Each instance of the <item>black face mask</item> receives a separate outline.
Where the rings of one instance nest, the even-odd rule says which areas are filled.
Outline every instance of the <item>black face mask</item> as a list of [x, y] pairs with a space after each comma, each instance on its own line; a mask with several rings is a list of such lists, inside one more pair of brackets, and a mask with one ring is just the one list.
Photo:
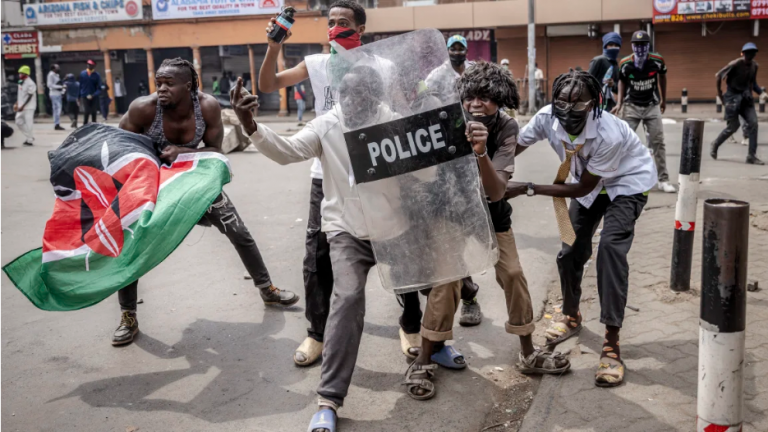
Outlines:
[[453, 66], [459, 66], [462, 64], [466, 61], [466, 54], [449, 54], [450, 60]]
[[499, 115], [497, 110], [496, 114], [477, 117], [469, 113], [469, 118], [473, 121], [480, 122], [490, 130], [495, 125]]
[[579, 112], [571, 110], [567, 111], [562, 110], [555, 107], [554, 110], [554, 114], [567, 133], [571, 135], [577, 135], [582, 132], [587, 122], [589, 114], [592, 110], [587, 110]]
[[744, 57], [747, 63], [751, 63], [755, 57], [756, 56], [756, 52], [752, 51], [749, 51], [744, 53]]

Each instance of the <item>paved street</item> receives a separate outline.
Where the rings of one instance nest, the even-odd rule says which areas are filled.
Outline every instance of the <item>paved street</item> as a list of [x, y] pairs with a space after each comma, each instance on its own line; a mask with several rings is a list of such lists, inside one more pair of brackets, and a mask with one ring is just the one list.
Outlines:
[[[2, 276], [2, 424], [8, 431], [126, 431], [133, 427], [143, 431], [304, 431], [315, 407], [315, 389], [321, 368], [315, 366], [305, 369], [295, 367], [290, 356], [306, 334], [303, 304], [285, 311], [264, 308], [255, 288], [242, 278], [243, 267], [229, 242], [216, 229], [196, 227], [173, 255], [141, 280], [139, 315], [141, 333], [134, 345], [113, 349], [109, 339], [120, 318], [116, 297], [78, 312], [54, 313], [37, 310]], [[400, 309], [394, 297], [380, 288], [375, 270], [369, 275], [366, 327], [350, 394], [341, 413], [341, 431], [475, 431], [508, 421], [515, 428], [539, 382], [518, 376], [511, 367], [518, 354], [518, 342], [504, 332], [504, 298], [491, 272], [477, 277], [485, 320], [479, 328], [455, 328], [456, 346], [468, 357], [469, 369], [462, 372], [438, 371], [436, 399], [419, 403], [406, 396], [400, 384], [407, 364], [398, 347], [397, 320]], [[301, 293], [304, 231], [308, 211], [309, 163], [281, 167], [257, 153], [239, 153], [230, 156], [235, 177], [226, 189], [257, 240], [276, 285]], [[50, 124], [37, 126], [37, 142], [34, 148], [21, 148], [18, 133], [7, 144], [16, 148], [2, 152], [2, 264], [39, 245], [53, 203], [46, 152], [56, 147], [67, 134], [50, 131]], [[557, 278], [554, 259], [560, 244], [550, 198], [519, 198], [514, 201], [513, 227], [538, 316]], [[728, 196], [768, 204], [765, 180], [768, 168], [743, 165], [747, 147], [727, 143], [721, 148], [721, 161], [703, 158], [701, 197]], [[516, 180], [550, 183], [559, 162], [547, 143], [539, 143], [517, 160]], [[525, 430], [612, 430], [564, 416], [566, 423], [539, 423], [547, 418], [537, 395], [525, 423], [537, 426]], [[678, 177], [681, 123], [666, 125], [668, 163], [673, 181]], [[656, 223], [639, 223], [635, 249], [642, 250], [646, 234], [659, 233], [671, 242], [672, 222], [662, 218]], [[661, 418], [663, 409], [644, 408], [656, 430], [680, 430], [677, 423]], [[652, 192], [647, 209], [668, 212], [676, 196]], [[584, 389], [592, 389], [589, 375], [594, 361], [583, 366], [587, 372], [569, 375]], [[725, 125], [721, 123], [707, 123], [705, 144]], [[697, 318], [689, 313], [686, 331], [696, 328]], [[757, 154], [768, 160], [768, 145], [762, 144]], [[750, 270], [764, 266], [766, 261], [751, 261]], [[693, 424], [689, 409], [679, 415]], [[768, 137], [768, 127], [761, 126], [762, 136]], [[650, 397], [631, 393], [625, 398]]]

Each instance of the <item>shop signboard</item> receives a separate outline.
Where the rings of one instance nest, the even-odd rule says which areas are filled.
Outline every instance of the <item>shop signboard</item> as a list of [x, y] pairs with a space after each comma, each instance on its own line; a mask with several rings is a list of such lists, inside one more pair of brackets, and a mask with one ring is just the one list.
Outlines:
[[144, 17], [141, 0], [95, 0], [91, 1], [78, 1], [24, 4], [24, 23], [29, 26], [36, 26], [59, 25], [105, 22], [140, 20]]
[[2, 53], [5, 59], [37, 58], [39, 48], [38, 35], [37, 31], [25, 31], [23, 32], [10, 32], [2, 33]]
[[653, 0], [653, 19], [654, 23], [698, 22], [709, 21], [743, 20], [768, 18], [768, 0]]
[[154, 20], [164, 20], [239, 16], [262, 15], [273, 15], [279, 13], [285, 0], [152, 0], [152, 14]]

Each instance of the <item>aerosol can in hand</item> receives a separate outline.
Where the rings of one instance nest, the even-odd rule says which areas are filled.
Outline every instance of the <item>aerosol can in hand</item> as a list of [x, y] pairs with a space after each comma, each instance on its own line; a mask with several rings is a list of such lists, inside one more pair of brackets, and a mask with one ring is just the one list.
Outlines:
[[289, 6], [283, 9], [276, 19], [276, 24], [272, 30], [267, 36], [270, 39], [277, 43], [282, 43], [286, 37], [288, 32], [295, 21], [293, 17], [296, 11], [293, 7]]
[[607, 83], [613, 76], [613, 66], [610, 66], [605, 75], [602, 81], [603, 83], [603, 95], [604, 100], [603, 102], [604, 106], [607, 105], [608, 101], [613, 99], [612, 92], [612, 88], [609, 88]]

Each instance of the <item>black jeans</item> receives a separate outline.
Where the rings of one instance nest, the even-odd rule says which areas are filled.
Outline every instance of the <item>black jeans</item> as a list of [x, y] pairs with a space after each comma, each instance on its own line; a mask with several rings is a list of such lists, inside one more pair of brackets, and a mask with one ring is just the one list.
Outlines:
[[[430, 292], [428, 290], [416, 291], [398, 295], [398, 300], [403, 308], [399, 323], [404, 332], [408, 334], [412, 334], [419, 333], [421, 328], [422, 311], [420, 305], [419, 292], [426, 296]], [[463, 301], [470, 301], [474, 299], [479, 291], [479, 287], [473, 282], [471, 277], [467, 277], [462, 280], [461, 297]]]
[[67, 104], [67, 112], [69, 116], [70, 119], [75, 126], [77, 125], [77, 120], [79, 112], [79, 106], [77, 102], [78, 101], [68, 101]]
[[88, 118], [90, 114], [91, 118], [91, 121], [95, 123], [97, 120], [97, 115], [99, 108], [99, 99], [96, 95], [90, 99], [86, 98], [81, 98], [84, 108], [83, 126], [89, 123]]
[[600, 322], [606, 325], [621, 327], [623, 321], [628, 292], [628, 280], [629, 270], [627, 256], [633, 241], [635, 223], [647, 202], [647, 196], [640, 194], [628, 196], [617, 196], [612, 202], [607, 194], [600, 194], [589, 209], [573, 198], [570, 203], [569, 214], [577, 238], [572, 246], [564, 244], [557, 258], [563, 301], [562, 311], [566, 315], [576, 317], [579, 307], [584, 266], [592, 255], [592, 239], [601, 219], [605, 219], [601, 233], [596, 263], [598, 292], [600, 297], [601, 311]]
[[[220, 196], [216, 199], [198, 224], [205, 226], [216, 226], [220, 232], [226, 235], [235, 248], [247, 270], [252, 277], [256, 288], [265, 288], [272, 285], [269, 274], [255, 241], [244, 224], [232, 202], [223, 191]], [[138, 280], [117, 291], [121, 310], [136, 310]]]
[[322, 179], [312, 179], [309, 215], [306, 238], [306, 251], [303, 264], [303, 270], [305, 294], [305, 315], [310, 324], [307, 335], [319, 342], [323, 342], [324, 332], [330, 309], [330, 300], [334, 284], [332, 266], [330, 256], [330, 246], [325, 233], [321, 231], [321, 203], [324, 197]]
[[758, 131], [757, 116], [754, 105], [754, 100], [751, 94], [738, 94], [728, 90], [723, 97], [723, 102], [725, 106], [725, 120], [728, 122], [726, 127], [715, 140], [712, 145], [716, 149], [739, 129], [739, 115], [745, 120], [745, 125], [743, 129], [745, 136], [749, 138], [748, 156], [755, 156], [757, 148], [757, 137]]

